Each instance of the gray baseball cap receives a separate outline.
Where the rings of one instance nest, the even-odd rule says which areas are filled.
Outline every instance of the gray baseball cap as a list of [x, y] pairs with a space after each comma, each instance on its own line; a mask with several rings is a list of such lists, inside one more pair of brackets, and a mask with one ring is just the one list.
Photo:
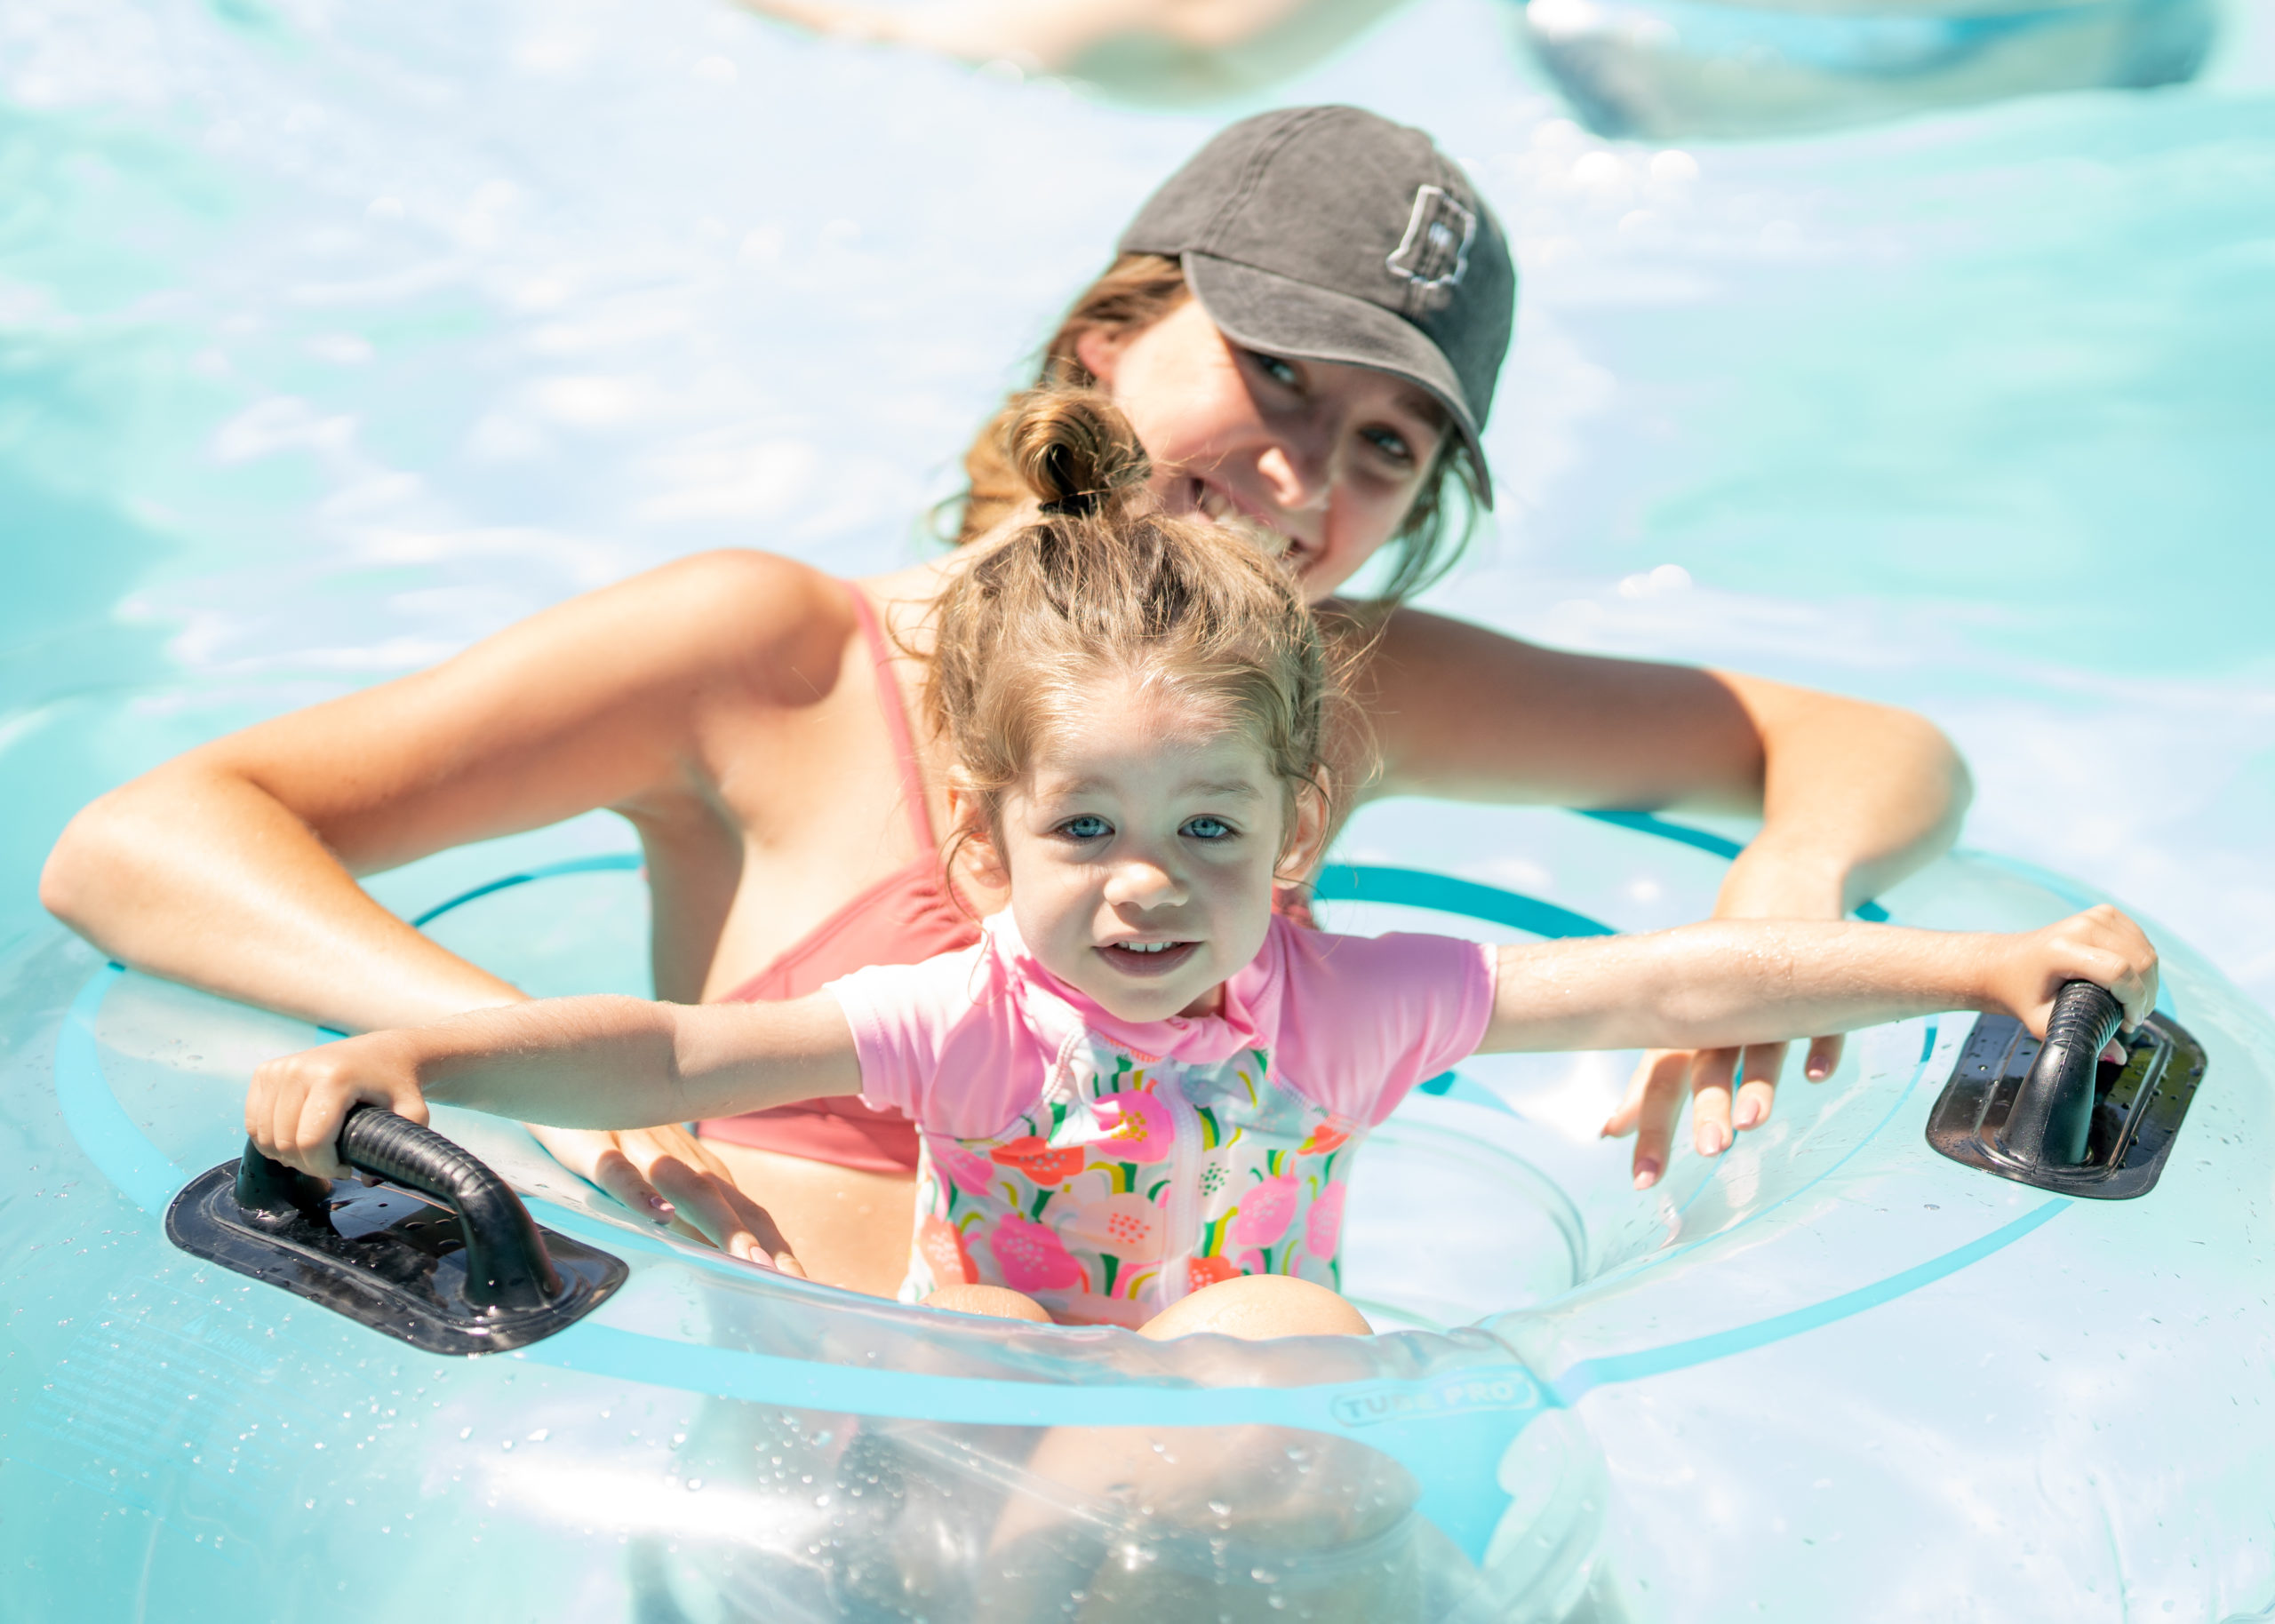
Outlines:
[[1352, 107], [1323, 106], [1272, 111], [1224, 129], [1152, 196], [1121, 239], [1119, 251], [1178, 258], [1191, 290], [1218, 328], [1236, 343], [1276, 354], [1366, 367], [1411, 381], [1442, 403], [1475, 459], [1489, 507], [1493, 498], [1480, 438], [1513, 331], [1517, 276], [1502, 228], [1462, 172], [1424, 133]]

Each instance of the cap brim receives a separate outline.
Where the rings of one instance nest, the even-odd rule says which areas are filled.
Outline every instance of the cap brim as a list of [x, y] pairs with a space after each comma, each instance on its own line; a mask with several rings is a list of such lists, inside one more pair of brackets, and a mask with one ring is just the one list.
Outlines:
[[1425, 391], [1441, 405], [1473, 457], [1485, 507], [1494, 506], [1491, 478], [1477, 429], [1451, 364], [1427, 335], [1399, 315], [1366, 300], [1196, 251], [1180, 256], [1187, 283], [1216, 326], [1236, 343], [1273, 354], [1364, 368], [1398, 377]]

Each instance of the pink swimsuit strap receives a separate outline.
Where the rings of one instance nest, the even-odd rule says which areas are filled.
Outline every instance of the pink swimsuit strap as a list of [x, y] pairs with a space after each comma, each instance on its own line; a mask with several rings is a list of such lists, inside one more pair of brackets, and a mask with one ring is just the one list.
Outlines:
[[[920, 763], [892, 664], [892, 649], [872, 606], [858, 588], [848, 586], [850, 601], [872, 659], [878, 707], [895, 752], [917, 854], [908, 864], [863, 889], [721, 1001], [778, 1001], [802, 997], [856, 969], [873, 964], [910, 964], [968, 946], [978, 938], [977, 921], [958, 904], [943, 872]], [[913, 1124], [898, 1112], [878, 1111], [849, 1096], [700, 1123], [702, 1136], [865, 1170], [907, 1174], [917, 1165], [917, 1140]]]
[[872, 659], [876, 699], [896, 754], [905, 801], [909, 810], [912, 828], [921, 855], [934, 858], [938, 844], [922, 772], [898, 682], [892, 667], [892, 649], [872, 604], [858, 587], [848, 587], [851, 603]]

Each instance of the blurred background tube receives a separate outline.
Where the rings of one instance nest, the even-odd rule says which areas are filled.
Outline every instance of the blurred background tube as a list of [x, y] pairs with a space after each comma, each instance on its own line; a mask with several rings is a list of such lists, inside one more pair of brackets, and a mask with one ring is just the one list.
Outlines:
[[2212, 0], [2117, 0], [2052, 7], [1924, 4], [1744, 5], [1709, 0], [1531, 0], [1522, 7], [1522, 29], [1539, 59], [1586, 125], [1601, 135], [1653, 139], [1771, 137], [1862, 123], [1917, 112], [2050, 92], [2104, 88], [2143, 89], [2188, 81], [2200, 68], [2217, 31]]

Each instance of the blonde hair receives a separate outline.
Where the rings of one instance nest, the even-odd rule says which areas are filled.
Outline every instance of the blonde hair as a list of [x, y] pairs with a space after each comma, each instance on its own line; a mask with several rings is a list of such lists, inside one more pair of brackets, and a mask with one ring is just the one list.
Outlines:
[[[952, 542], [963, 545], [994, 529], [1029, 493], [1014, 464], [1010, 434], [1026, 403], [1037, 391], [1093, 387], [1098, 381], [1080, 359], [1077, 346], [1088, 333], [1135, 334], [1171, 314], [1192, 296], [1177, 259], [1156, 254], [1123, 254], [1076, 299], [1042, 353], [1034, 388], [1014, 394], [976, 437], [963, 460], [968, 486], [961, 499], [943, 506], [959, 513]], [[1416, 593], [1444, 575], [1459, 558], [1476, 526], [1482, 481], [1470, 449], [1441, 414], [1440, 450], [1390, 545], [1399, 550], [1380, 597], [1393, 602]]]
[[1313, 792], [1333, 806], [1328, 732], [1342, 713], [1342, 689], [1331, 645], [1287, 574], [1255, 546], [1213, 524], [1162, 514], [1144, 488], [1149, 464], [1126, 419], [1101, 394], [1047, 388], [1017, 401], [1004, 438], [1008, 465], [1042, 507], [1038, 516], [954, 575], [935, 603], [935, 636], [922, 697], [926, 719], [952, 752], [963, 784], [990, 832], [997, 830], [1004, 794], [1023, 780], [1043, 738], [1074, 714], [1100, 676], [1114, 677], [1249, 734], [1285, 789], [1290, 832], [1297, 798]]

